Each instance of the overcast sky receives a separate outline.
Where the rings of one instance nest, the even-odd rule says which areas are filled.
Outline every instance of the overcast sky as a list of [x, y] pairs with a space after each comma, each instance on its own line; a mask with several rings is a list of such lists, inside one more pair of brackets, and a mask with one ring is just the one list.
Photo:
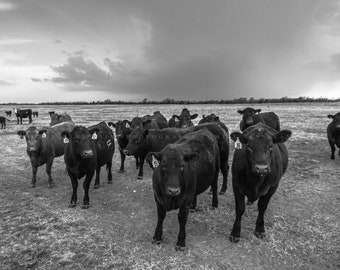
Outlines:
[[110, 99], [139, 101], [143, 99], [160, 100], [167, 98], [196, 100], [227, 99], [242, 97], [297, 97], [302, 96], [340, 98], [340, 1], [324, 0], [148, 0], [0, 0], [0, 102], [87, 101]]

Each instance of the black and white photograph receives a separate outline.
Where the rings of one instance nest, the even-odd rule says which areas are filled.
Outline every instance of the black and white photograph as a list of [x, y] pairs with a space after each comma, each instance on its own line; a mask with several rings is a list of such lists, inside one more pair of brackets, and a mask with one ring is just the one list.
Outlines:
[[340, 269], [340, 0], [95, 0], [0, 0], [0, 270], [68, 270], [141, 270], [176, 269], [181, 270]]

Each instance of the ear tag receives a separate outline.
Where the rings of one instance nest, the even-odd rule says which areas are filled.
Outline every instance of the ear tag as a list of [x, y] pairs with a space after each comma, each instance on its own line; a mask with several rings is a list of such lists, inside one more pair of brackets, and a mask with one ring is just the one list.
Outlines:
[[93, 133], [92, 138], [93, 140], [97, 140], [97, 136], [98, 137], [96, 133], [97, 132]]
[[46, 132], [42, 133], [41, 137], [44, 138], [46, 138], [46, 133], [44, 133]]
[[69, 139], [66, 137], [64, 137], [63, 141], [66, 145], [67, 144], [69, 143]]
[[242, 149], [242, 144], [239, 140], [239, 136], [235, 142], [235, 148], [238, 149]]
[[159, 166], [159, 162], [153, 155], [152, 158], [152, 164], [154, 168], [160, 167]]
[[126, 123], [126, 128], [130, 128], [130, 127], [129, 123]]

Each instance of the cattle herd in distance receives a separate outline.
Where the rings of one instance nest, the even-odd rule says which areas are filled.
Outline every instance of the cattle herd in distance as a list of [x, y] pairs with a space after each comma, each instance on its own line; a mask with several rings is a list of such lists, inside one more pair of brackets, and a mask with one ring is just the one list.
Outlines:
[[[17, 133], [21, 139], [26, 139], [28, 156], [32, 166], [31, 187], [35, 187], [38, 167], [46, 164], [46, 171], [48, 178], [48, 187], [54, 187], [51, 171], [54, 158], [64, 155], [64, 159], [73, 190], [69, 207], [76, 207], [78, 180], [85, 177], [83, 185], [84, 193], [82, 208], [89, 208], [89, 186], [95, 174], [94, 189], [100, 186], [100, 168], [105, 165], [107, 170], [107, 183], [112, 184], [112, 160], [115, 149], [113, 128], [115, 132], [121, 160], [119, 173], [125, 173], [124, 163], [126, 156], [134, 156], [139, 179], [143, 179], [143, 166], [146, 161], [153, 170], [152, 183], [157, 211], [157, 223], [152, 242], [159, 245], [162, 241], [163, 222], [168, 211], [179, 209], [178, 215], [179, 231], [175, 250], [181, 251], [185, 250], [186, 224], [189, 212], [195, 210], [198, 195], [210, 188], [209, 192], [212, 196], [212, 208], [218, 207], [218, 194], [222, 195], [226, 192], [228, 179], [229, 137], [235, 142], [231, 170], [236, 216], [229, 240], [235, 243], [240, 240], [241, 218], [245, 211], [245, 205], [258, 201], [258, 213], [254, 234], [259, 238], [265, 237], [264, 216], [268, 204], [288, 166], [288, 152], [284, 143], [292, 136], [291, 130], [281, 130], [279, 117], [273, 112], [265, 112], [261, 113], [261, 109], [246, 108], [237, 112], [243, 116], [239, 125], [240, 131], [229, 133], [227, 126], [213, 113], [202, 117], [197, 126], [191, 121], [197, 118], [199, 114], [192, 114], [185, 107], [179, 115], [173, 115], [168, 121], [158, 110], [151, 115], [113, 122], [101, 122], [88, 128], [74, 124], [71, 115], [49, 112], [51, 120], [50, 125], [41, 129], [31, 126], [25, 130], [19, 130]], [[340, 150], [340, 112], [327, 117], [333, 120], [328, 124], [326, 132], [331, 150], [331, 159], [335, 159], [336, 145]], [[23, 124], [23, 119], [27, 118], [30, 125], [33, 117], [39, 117], [39, 113], [28, 109], [13, 109], [17, 124]], [[5, 129], [13, 111], [5, 111], [6, 117], [0, 116], [1, 129]], [[217, 180], [220, 171], [222, 175], [222, 186], [219, 193]]]

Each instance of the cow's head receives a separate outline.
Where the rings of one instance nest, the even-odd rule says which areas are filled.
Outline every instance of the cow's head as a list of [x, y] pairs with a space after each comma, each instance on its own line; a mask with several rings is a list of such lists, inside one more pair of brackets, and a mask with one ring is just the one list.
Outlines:
[[178, 119], [179, 123], [178, 122], [179, 127], [184, 128], [190, 127], [194, 125], [192, 121], [192, 120], [197, 118], [198, 116], [198, 114], [195, 114], [191, 115], [189, 110], [185, 108], [184, 108], [179, 116], [177, 115], [173, 115], [173, 117]]
[[95, 146], [94, 148], [93, 140], [96, 140], [99, 133], [99, 129], [95, 129], [89, 130], [87, 128], [80, 126], [76, 126], [71, 132], [65, 131], [62, 132], [61, 135], [64, 139], [64, 143], [69, 144], [70, 146], [71, 153], [73, 153], [78, 157], [82, 159], [86, 159], [93, 158], [94, 156]]
[[119, 139], [127, 139], [129, 135], [131, 132], [131, 122], [127, 120], [122, 120], [124, 121], [119, 120], [119, 121], [115, 123], [109, 122], [108, 125], [115, 128], [116, 137]]
[[292, 134], [290, 130], [282, 130], [279, 132], [274, 132], [265, 127], [260, 123], [246, 133], [234, 132], [230, 135], [231, 139], [236, 142], [238, 138], [242, 144], [241, 148], [245, 153], [247, 159], [250, 165], [253, 174], [262, 176], [270, 173], [271, 169], [271, 163], [273, 152], [273, 148], [274, 144], [279, 143], [284, 143], [290, 138]]
[[131, 122], [131, 128], [134, 129], [138, 127], [141, 128], [143, 127], [143, 121], [141, 117], [134, 117]]
[[25, 137], [27, 145], [27, 151], [32, 153], [36, 152], [38, 153], [39, 152], [41, 147], [45, 142], [47, 135], [47, 130], [44, 129], [39, 131], [35, 126], [31, 126], [25, 131], [20, 129], [17, 133], [22, 140]]
[[151, 162], [156, 169], [159, 170], [160, 178], [160, 183], [162, 191], [168, 196], [177, 196], [187, 189], [187, 182], [184, 176], [185, 171], [187, 168], [187, 163], [195, 160], [199, 158], [198, 154], [192, 152], [190, 153], [183, 153], [183, 151], [177, 147], [172, 145], [169, 145], [160, 152], [153, 153], [149, 153], [147, 157], [148, 162]]
[[261, 112], [261, 109], [246, 108], [243, 110], [238, 110], [237, 112], [242, 115], [242, 120], [243, 120], [245, 125], [248, 126], [250, 126], [254, 124], [254, 118], [253, 120], [254, 115]]
[[213, 113], [209, 115], [205, 116], [204, 114], [202, 117], [202, 118], [199, 123], [215, 122], [219, 122], [220, 120], [218, 116], [217, 116]]
[[149, 133], [149, 131], [140, 127], [136, 127], [138, 128], [133, 129], [130, 134], [128, 143], [124, 150], [124, 153], [127, 155], [131, 155], [138, 154], [138, 153], [146, 148], [146, 144], [147, 144], [146, 138]]
[[333, 119], [333, 122], [336, 129], [340, 129], [340, 112], [334, 115], [328, 115], [328, 118]]

